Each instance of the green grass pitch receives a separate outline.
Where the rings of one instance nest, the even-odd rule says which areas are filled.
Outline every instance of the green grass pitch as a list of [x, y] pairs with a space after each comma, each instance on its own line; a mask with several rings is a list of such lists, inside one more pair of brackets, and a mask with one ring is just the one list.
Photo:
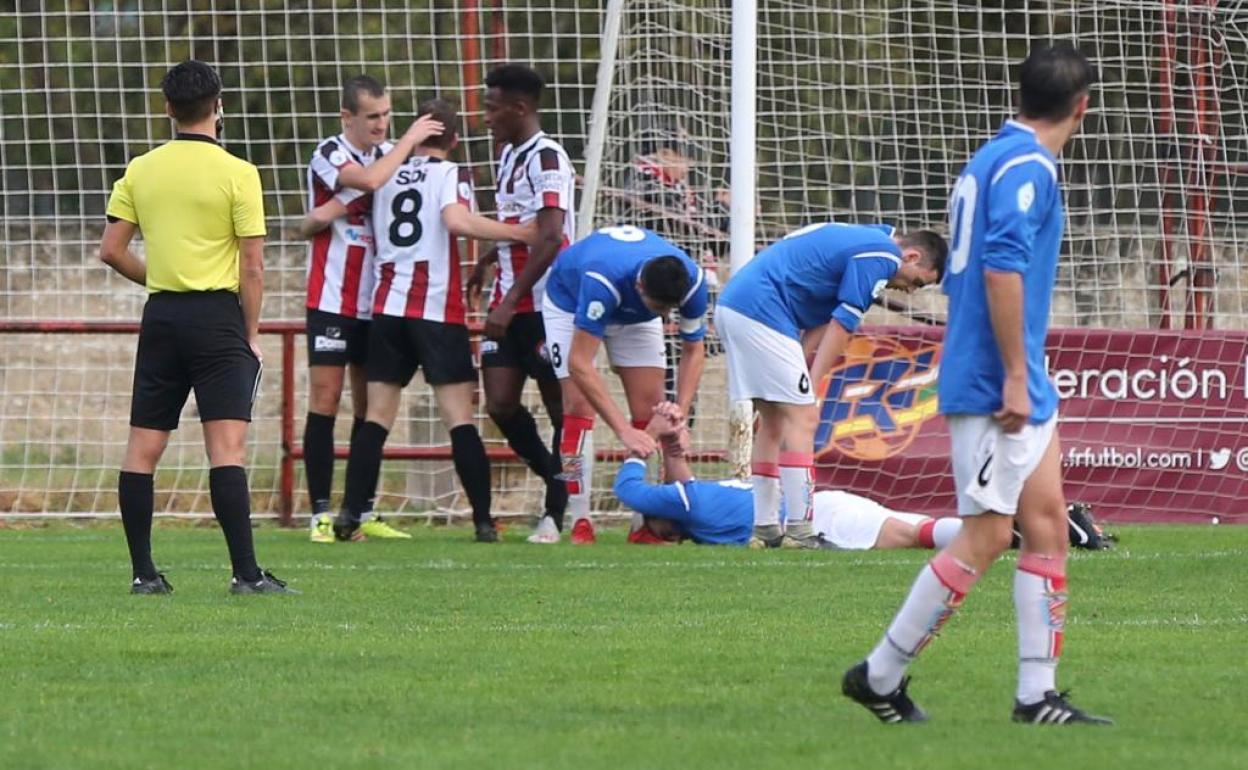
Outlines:
[[158, 526], [155, 555], [177, 590], [169, 597], [129, 597], [124, 543], [119, 526], [57, 526], [0, 528], [0, 768], [718, 768], [1181, 768], [1248, 768], [1248, 527], [1125, 527], [1117, 551], [1075, 555], [1070, 566], [1072, 597], [1060, 683], [1074, 690], [1075, 703], [1118, 719], [1116, 728], [1037, 728], [1009, 723], [1016, 662], [1010, 562], [998, 564], [913, 669], [912, 693], [934, 718], [926, 726], [884, 726], [839, 695], [839, 674], [873, 645], [926, 555], [919, 552], [831, 553], [754, 552], [723, 548], [629, 546], [617, 530], [591, 548], [530, 546], [515, 528], [496, 546], [473, 544], [464, 530], [417, 527], [414, 541], [312, 545], [301, 530], [257, 529], [260, 561], [304, 593], [297, 597], [227, 597], [224, 543], [213, 527]]

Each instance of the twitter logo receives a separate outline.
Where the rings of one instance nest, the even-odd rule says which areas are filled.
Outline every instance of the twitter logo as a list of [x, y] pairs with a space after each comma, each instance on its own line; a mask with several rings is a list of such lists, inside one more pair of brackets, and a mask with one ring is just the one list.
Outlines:
[[1231, 456], [1231, 449], [1227, 448], [1223, 448], [1210, 452], [1210, 461], [1209, 466], [1210, 470], [1218, 471], [1223, 469], [1229, 464]]

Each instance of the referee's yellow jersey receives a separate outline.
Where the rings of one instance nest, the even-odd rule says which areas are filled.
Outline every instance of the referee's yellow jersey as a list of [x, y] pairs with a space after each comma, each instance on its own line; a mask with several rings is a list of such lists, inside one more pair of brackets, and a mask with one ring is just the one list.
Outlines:
[[191, 292], [239, 289], [239, 238], [264, 236], [266, 232], [260, 179], [257, 167], [230, 154], [214, 140], [204, 135], [178, 134], [178, 138], [130, 161], [124, 176], [115, 183], [106, 214], [135, 224], [141, 229], [146, 255], [146, 285], [148, 292]]

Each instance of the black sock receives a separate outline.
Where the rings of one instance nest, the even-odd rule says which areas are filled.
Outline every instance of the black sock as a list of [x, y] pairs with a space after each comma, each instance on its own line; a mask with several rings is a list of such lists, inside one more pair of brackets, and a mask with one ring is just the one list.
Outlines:
[[507, 439], [509, 445], [516, 454], [521, 457], [529, 468], [543, 479], [548, 479], [561, 471], [556, 458], [542, 441], [532, 414], [525, 407], [519, 407], [513, 414], [503, 419], [494, 419], [496, 424]]
[[118, 480], [118, 500], [123, 526], [132, 564], [133, 576], [145, 579], [154, 579], [158, 573], [152, 561], [150, 540], [154, 503], [154, 492], [153, 475], [121, 471]]
[[350, 441], [354, 441], [355, 437], [362, 425], [366, 422], [365, 418], [355, 416], [357, 417], [353, 417], [352, 427], [350, 437]]
[[472, 508], [474, 525], [479, 527], [492, 523], [491, 513], [490, 463], [482, 441], [475, 425], [465, 424], [452, 429], [450, 433], [454, 466]]
[[303, 440], [305, 473], [309, 496], [316, 514], [329, 509], [332, 485], [334, 460], [333, 449], [335, 416], [307, 412]]
[[545, 514], [551, 517], [557, 527], [561, 532], [568, 499], [566, 483], [556, 477], [562, 470], [562, 465], [559, 448], [562, 436], [562, 419], [556, 420], [552, 419], [553, 428], [552, 451], [552, 467], [556, 470], [547, 484], [545, 498]]
[[214, 513], [225, 536], [234, 575], [243, 580], [251, 581], [259, 579], [260, 573], [255, 558], [251, 527], [251, 516], [248, 482], [245, 470], [240, 466], [219, 466], [210, 469], [210, 496]]
[[389, 431], [379, 424], [369, 421], [362, 421], [358, 429], [354, 431], [347, 468], [343, 508], [354, 520], [359, 521], [363, 513], [370, 508], [371, 501], [375, 495], [379, 476], [383, 448]]

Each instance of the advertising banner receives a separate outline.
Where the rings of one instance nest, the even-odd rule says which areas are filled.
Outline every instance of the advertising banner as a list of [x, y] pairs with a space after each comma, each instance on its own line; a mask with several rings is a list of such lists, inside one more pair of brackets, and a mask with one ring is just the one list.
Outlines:
[[[1238, 332], [1057, 329], [1048, 335], [1049, 371], [1060, 396], [1059, 425], [1066, 499], [1091, 504], [1098, 519], [1122, 521], [1248, 523], [1248, 334]], [[941, 367], [957, 365], [941, 359], [942, 328], [866, 328], [852, 340], [846, 359], [821, 385], [820, 422], [815, 442], [818, 486], [866, 494], [893, 508], [936, 515], [955, 512], [947, 429], [939, 413], [936, 387]]]

